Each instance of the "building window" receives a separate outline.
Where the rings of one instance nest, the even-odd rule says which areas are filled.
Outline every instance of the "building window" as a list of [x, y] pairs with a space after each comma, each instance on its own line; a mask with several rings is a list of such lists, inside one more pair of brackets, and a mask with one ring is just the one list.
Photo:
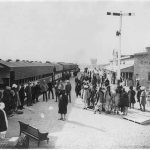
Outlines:
[[148, 72], [148, 81], [150, 81], [150, 72]]

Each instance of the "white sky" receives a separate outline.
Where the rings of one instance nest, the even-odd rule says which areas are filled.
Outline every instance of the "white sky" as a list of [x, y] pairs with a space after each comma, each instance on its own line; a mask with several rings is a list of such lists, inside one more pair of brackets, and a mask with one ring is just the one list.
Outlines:
[[132, 53], [143, 51], [145, 47], [150, 45], [150, 1], [95, 1], [58, 1], [40, 1], [32, 0], [34, 1], [22, 2], [4, 2], [0, 1], [0, 59], [23, 59], [44, 61], [48, 60], [58, 62], [58, 61], [86, 63], [90, 62], [90, 58], [97, 58], [99, 63], [104, 63], [111, 59], [113, 50], [118, 48], [118, 39], [115, 34], [119, 27], [119, 17], [106, 15], [107, 11], [117, 12], [122, 11], [126, 13], [131, 12], [135, 13], [135, 16], [123, 17], [122, 36], [122, 54], [134, 54]]

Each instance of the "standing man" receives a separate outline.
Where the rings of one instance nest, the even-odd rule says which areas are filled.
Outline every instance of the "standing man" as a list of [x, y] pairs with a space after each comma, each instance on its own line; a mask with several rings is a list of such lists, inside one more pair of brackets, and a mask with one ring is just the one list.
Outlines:
[[21, 104], [20, 109], [24, 109], [24, 107], [22, 106], [24, 106], [25, 92], [24, 86], [25, 85], [21, 84], [21, 87], [19, 91], [19, 95]]
[[32, 97], [32, 103], [35, 103], [35, 83], [32, 83], [31, 87]]
[[120, 97], [121, 102], [120, 100], [121, 104], [121, 109], [123, 113], [123, 115], [127, 115], [128, 111], [129, 103], [129, 99], [128, 94], [123, 87]]
[[54, 99], [53, 89], [53, 85], [51, 79], [50, 82], [48, 84], [48, 99], [50, 99], [50, 91], [52, 95], [52, 99]]
[[145, 87], [141, 87], [141, 92], [140, 99], [141, 111], [144, 111], [145, 112], [146, 98], [146, 96]]
[[39, 80], [35, 86], [35, 96], [36, 102], [39, 102], [38, 98], [39, 98], [41, 88], [40, 90], [40, 84]]
[[130, 86], [130, 88], [128, 92], [129, 102], [129, 107], [132, 108], [130, 107], [134, 108], [135, 100], [135, 94], [136, 94], [134, 90], [133, 91], [133, 86]]
[[70, 82], [71, 81], [67, 80], [67, 83], [65, 87], [66, 93], [67, 96], [70, 103], [71, 103], [71, 91], [72, 87]]
[[140, 109], [141, 110], [142, 110], [140, 102], [140, 98], [142, 90], [140, 89], [141, 87], [140, 85], [137, 89], [137, 93], [136, 98], [137, 96], [137, 102], [139, 103]]
[[75, 88], [76, 96], [79, 97], [77, 96], [81, 95], [81, 81], [79, 79], [76, 83]]
[[59, 92], [58, 88], [59, 84], [59, 81], [56, 81], [55, 88], [55, 93], [56, 101], [55, 101], [56, 103], [58, 98]]
[[27, 97], [27, 106], [32, 106], [32, 97], [31, 88], [30, 84], [32, 83], [28, 82], [28, 84], [25, 89], [25, 90]]
[[44, 80], [42, 84], [41, 82], [40, 88], [41, 86], [41, 91], [43, 95], [43, 100], [44, 102], [46, 98], [46, 103], [48, 99], [47, 98], [47, 93], [48, 87], [45, 80]]
[[3, 96], [2, 101], [5, 105], [5, 109], [4, 109], [7, 115], [11, 114], [10, 110], [11, 100], [11, 91], [10, 93], [11, 88], [7, 86], [6, 87], [3, 92]]
[[60, 95], [60, 94], [62, 90], [65, 90], [64, 84], [63, 84], [62, 80], [59, 81], [58, 90], [58, 99]]

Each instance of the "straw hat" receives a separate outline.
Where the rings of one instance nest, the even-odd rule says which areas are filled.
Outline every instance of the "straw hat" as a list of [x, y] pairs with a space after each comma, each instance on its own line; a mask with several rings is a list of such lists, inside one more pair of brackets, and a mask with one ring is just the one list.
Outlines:
[[18, 85], [14, 84], [13, 83], [12, 88], [17, 88], [17, 86]]
[[145, 90], [145, 87], [143, 86], [139, 88], [142, 90]]
[[1, 110], [5, 108], [5, 104], [2, 102], [0, 102], [0, 108]]

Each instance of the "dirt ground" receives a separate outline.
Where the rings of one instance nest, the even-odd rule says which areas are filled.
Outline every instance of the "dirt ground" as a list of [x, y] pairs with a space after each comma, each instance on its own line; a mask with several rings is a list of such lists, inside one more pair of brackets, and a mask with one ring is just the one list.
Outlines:
[[[83, 148], [81, 149], [88, 148], [96, 149], [105, 148], [150, 148], [150, 124], [146, 125], [142, 125], [123, 119], [121, 115], [105, 114], [106, 113], [98, 114], [93, 114], [93, 111], [87, 110], [82, 109], [83, 105], [82, 99], [76, 98], [74, 90], [74, 79], [71, 80], [73, 89], [72, 90], [72, 103], [68, 103], [68, 109], [67, 120], [65, 121], [58, 120], [59, 116], [58, 111], [58, 103], [51, 99], [47, 102], [43, 102], [40, 96], [40, 101], [32, 106], [24, 108], [24, 114], [20, 115], [15, 114], [13, 117], [9, 118], [9, 128], [7, 133], [7, 137], [19, 136], [19, 132], [20, 128], [18, 122], [19, 120], [37, 128], [42, 132], [49, 132], [49, 136], [50, 140], [48, 145], [45, 141], [41, 142], [40, 147], [45, 149], [50, 148], [54, 149], [57, 148], [61, 149], [61, 148], [65, 149], [72, 148], [70, 149], [79, 148]], [[31, 140], [30, 143], [30, 148], [37, 148], [37, 141]]]

